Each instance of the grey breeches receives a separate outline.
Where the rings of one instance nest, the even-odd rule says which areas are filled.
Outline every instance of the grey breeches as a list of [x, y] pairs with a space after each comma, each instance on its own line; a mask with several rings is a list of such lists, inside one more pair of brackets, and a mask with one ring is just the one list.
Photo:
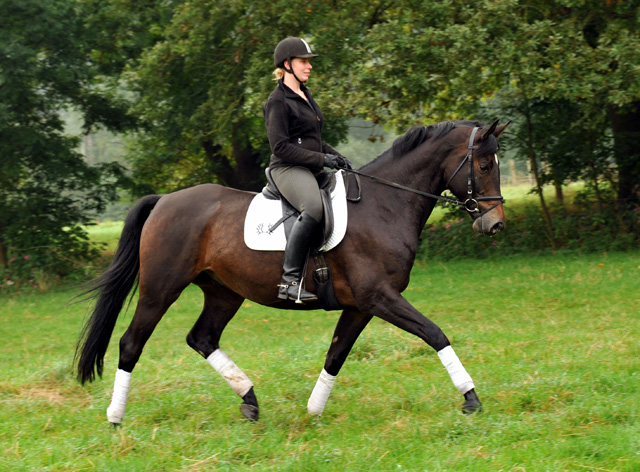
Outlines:
[[300, 212], [305, 212], [318, 222], [322, 221], [323, 215], [323, 206], [320, 194], [319, 186], [313, 173], [308, 168], [296, 166], [297, 167], [279, 167], [270, 169], [271, 175], [282, 195]]

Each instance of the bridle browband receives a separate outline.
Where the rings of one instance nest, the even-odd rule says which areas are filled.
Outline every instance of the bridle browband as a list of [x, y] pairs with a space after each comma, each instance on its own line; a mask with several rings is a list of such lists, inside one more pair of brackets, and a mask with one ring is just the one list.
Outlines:
[[353, 169], [343, 169], [343, 170], [360, 176], [369, 178], [379, 183], [406, 191], [429, 198], [433, 198], [442, 202], [461, 206], [470, 213], [480, 212], [478, 202], [483, 201], [498, 200], [498, 203], [483, 211], [478, 216], [482, 216], [505, 202], [501, 195], [497, 196], [475, 196], [475, 191], [473, 161], [473, 155], [475, 135], [480, 128], [475, 126], [471, 133], [468, 145], [467, 153], [447, 182], [446, 188], [448, 188], [451, 181], [463, 166], [465, 162], [469, 161], [469, 171], [467, 183], [467, 191], [468, 197], [464, 202], [456, 199], [421, 191], [390, 181], [374, 176], [362, 173]]

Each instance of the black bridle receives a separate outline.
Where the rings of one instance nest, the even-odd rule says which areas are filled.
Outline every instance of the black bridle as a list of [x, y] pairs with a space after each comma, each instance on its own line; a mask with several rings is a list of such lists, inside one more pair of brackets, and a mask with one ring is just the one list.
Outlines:
[[498, 200], [498, 203], [483, 211], [479, 216], [484, 215], [498, 206], [504, 203], [504, 199], [501, 195], [497, 196], [475, 196], [475, 185], [473, 159], [473, 151], [476, 147], [474, 144], [475, 136], [479, 128], [474, 126], [470, 136], [467, 153], [465, 157], [448, 180], [446, 186], [447, 189], [452, 180], [468, 160], [469, 168], [467, 183], [467, 194], [468, 198], [463, 202], [458, 201], [458, 204], [463, 205], [466, 210], [471, 213], [480, 212], [478, 201], [487, 201]]
[[469, 169], [467, 185], [467, 194], [468, 198], [464, 201], [444, 196], [421, 191], [390, 181], [374, 176], [362, 173], [353, 169], [343, 169], [343, 170], [375, 181], [386, 185], [426, 197], [435, 199], [441, 201], [445, 204], [450, 204], [462, 206], [468, 213], [475, 213], [480, 212], [478, 201], [485, 201], [498, 200], [498, 203], [483, 211], [478, 216], [480, 217], [504, 203], [504, 199], [501, 195], [497, 196], [476, 196], [475, 191], [473, 160], [473, 155], [475, 135], [480, 128], [475, 126], [471, 133], [468, 145], [467, 153], [447, 182], [446, 187], [448, 189], [450, 183], [466, 162], [469, 162]]

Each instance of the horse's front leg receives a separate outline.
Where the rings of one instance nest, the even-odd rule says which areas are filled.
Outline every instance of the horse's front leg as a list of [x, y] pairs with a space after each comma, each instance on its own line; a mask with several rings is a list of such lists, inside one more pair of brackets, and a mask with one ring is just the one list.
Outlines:
[[345, 310], [341, 315], [335, 330], [330, 347], [327, 354], [325, 364], [310, 398], [307, 405], [309, 413], [315, 415], [321, 415], [323, 411], [333, 386], [335, 379], [346, 359], [355, 342], [364, 328], [372, 318], [372, 316], [364, 314], [356, 310]]
[[422, 339], [437, 352], [440, 359], [449, 374], [454, 385], [465, 398], [462, 408], [463, 413], [468, 414], [481, 410], [482, 405], [475, 391], [474, 383], [454, 351], [449, 341], [441, 329], [434, 323], [419, 312], [399, 293], [388, 287], [378, 287], [375, 291], [369, 292], [368, 296], [359, 301], [358, 306], [361, 310], [378, 317]]

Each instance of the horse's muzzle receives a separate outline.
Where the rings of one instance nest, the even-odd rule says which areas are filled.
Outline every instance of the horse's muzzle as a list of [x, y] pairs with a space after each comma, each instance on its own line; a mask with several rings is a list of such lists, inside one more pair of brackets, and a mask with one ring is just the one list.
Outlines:
[[505, 221], [504, 212], [501, 204], [499, 206], [483, 214], [475, 219], [472, 226], [473, 230], [479, 233], [489, 236], [494, 235], [505, 228]]

